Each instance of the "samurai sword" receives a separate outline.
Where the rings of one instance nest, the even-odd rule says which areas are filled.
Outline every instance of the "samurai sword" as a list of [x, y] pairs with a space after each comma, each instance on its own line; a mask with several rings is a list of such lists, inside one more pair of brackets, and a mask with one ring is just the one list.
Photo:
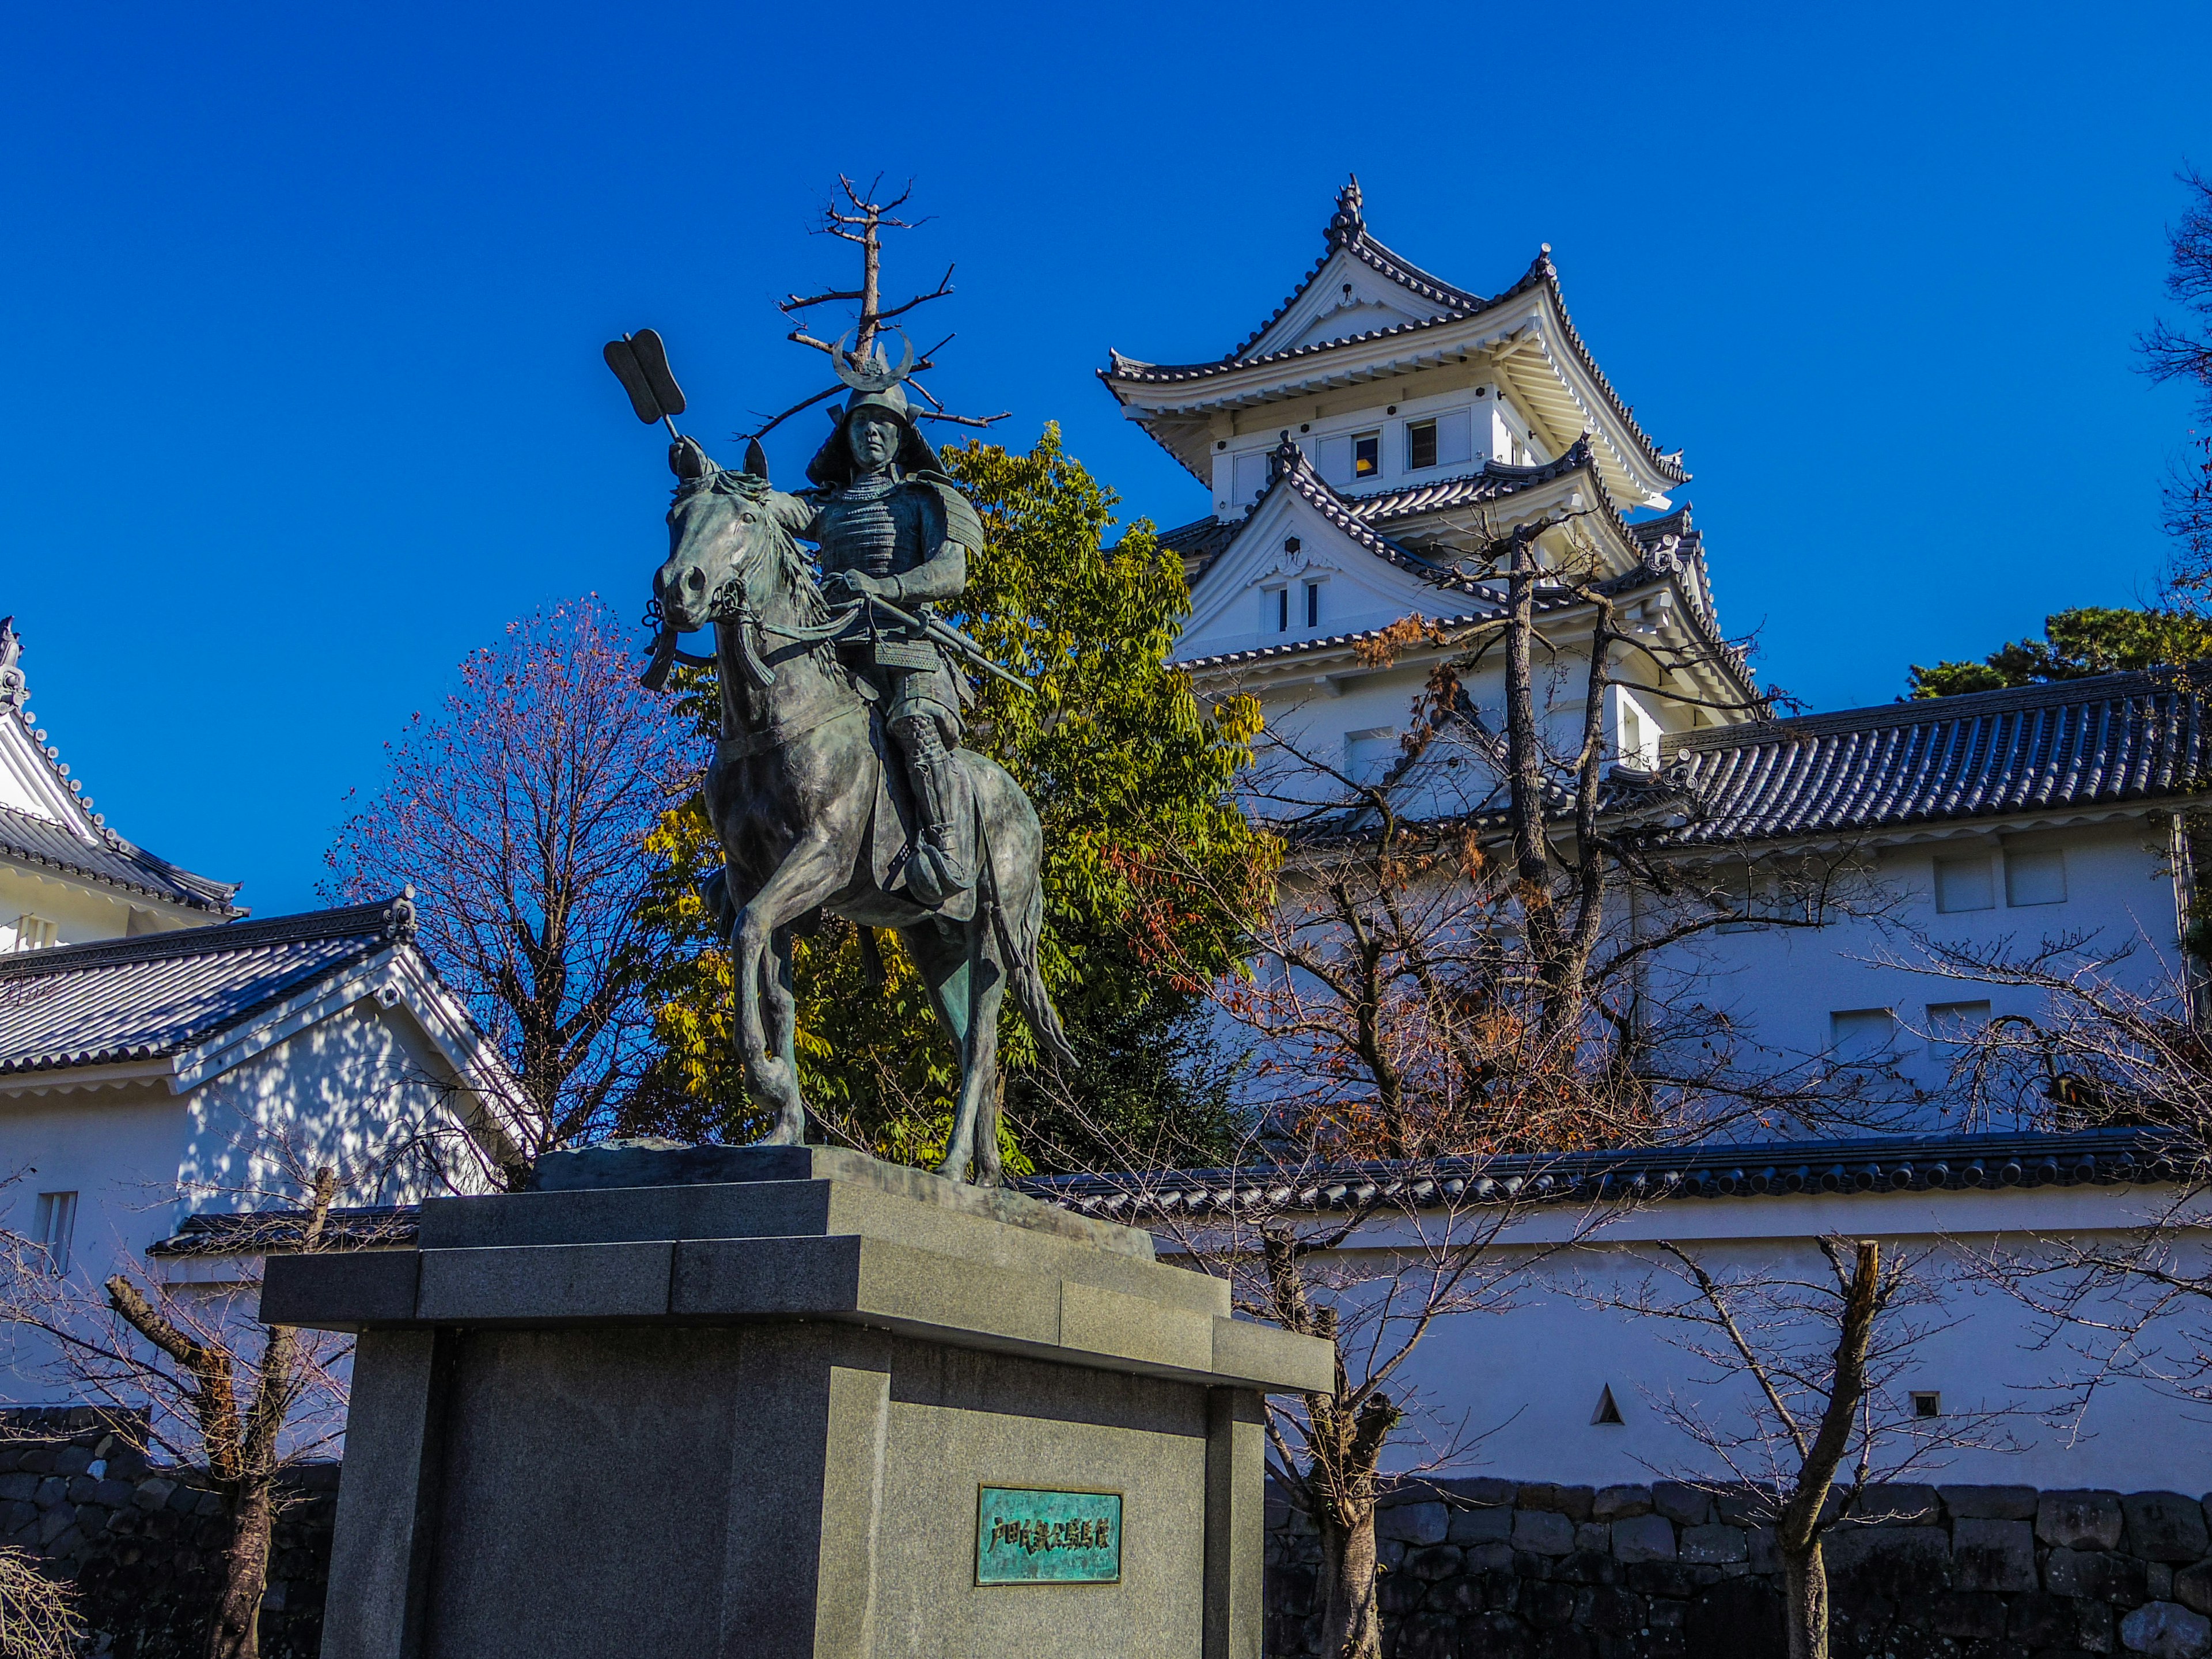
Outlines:
[[875, 595], [867, 595], [868, 603], [962, 655], [980, 668], [1000, 678], [1026, 694], [1036, 695], [1035, 686], [1007, 672], [988, 658], [981, 647], [961, 632], [931, 617], [916, 616]]

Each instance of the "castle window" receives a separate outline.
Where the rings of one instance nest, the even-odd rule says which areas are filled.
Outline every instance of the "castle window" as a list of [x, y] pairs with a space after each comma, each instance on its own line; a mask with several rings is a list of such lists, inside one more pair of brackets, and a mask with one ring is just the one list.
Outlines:
[[1933, 1041], [1956, 1050], [1970, 1045], [1990, 1022], [1992, 1006], [1987, 1000], [1928, 1005], [1926, 1012], [1929, 1034]]
[[58, 942], [57, 924], [51, 920], [27, 914], [17, 917], [14, 926], [14, 950], [28, 951], [51, 947]]
[[1316, 580], [1304, 583], [1304, 626], [1310, 629], [1317, 627], [1319, 622], [1321, 584]]
[[1265, 450], [1234, 455], [1232, 470], [1231, 506], [1249, 508], [1268, 484], [1268, 453]]
[[1268, 597], [1273, 620], [1273, 630], [1279, 633], [1288, 632], [1289, 625], [1289, 601], [1287, 587], [1273, 589]]
[[46, 1256], [48, 1270], [58, 1275], [68, 1272], [78, 1194], [74, 1191], [40, 1194], [37, 1200], [36, 1242]]
[[1942, 1416], [1942, 1398], [1939, 1391], [1913, 1391], [1911, 1395], [1914, 1415], [1918, 1418], [1937, 1418]]
[[1346, 733], [1346, 772], [1359, 784], [1380, 783], [1402, 751], [1395, 728], [1380, 727]]
[[1353, 479], [1361, 480], [1373, 477], [1380, 474], [1380, 431], [1370, 431], [1353, 434], [1352, 440]]
[[1435, 466], [1437, 461], [1437, 428], [1436, 420], [1431, 420], [1409, 422], [1406, 428], [1407, 443], [1407, 467], [1409, 471]]
[[1995, 907], [1990, 858], [1985, 853], [1969, 856], [1935, 859], [1935, 882], [1937, 910], [1945, 914], [1990, 909]]
[[2063, 902], [2067, 896], [2063, 851], [2056, 848], [2045, 850], [2007, 849], [2004, 857], [2006, 902], [2010, 908]]
[[1831, 1050], [1838, 1060], [1858, 1063], [1877, 1062], [1893, 1056], [1897, 1036], [1897, 1022], [1891, 1008], [1881, 1008], [1831, 1012]]

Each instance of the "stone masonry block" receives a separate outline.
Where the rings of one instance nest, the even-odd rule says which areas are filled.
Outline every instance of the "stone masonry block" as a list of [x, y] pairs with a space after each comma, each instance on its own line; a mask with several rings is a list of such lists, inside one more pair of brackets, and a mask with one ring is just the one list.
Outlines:
[[1522, 1485], [1518, 1490], [1516, 1501], [1521, 1509], [1561, 1514], [1577, 1522], [1591, 1519], [1595, 1494], [1592, 1488], [1544, 1483]]
[[1612, 1524], [1612, 1549], [1616, 1559], [1624, 1564], [1652, 1561], [1673, 1561], [1678, 1558], [1674, 1525], [1660, 1515], [1646, 1514], [1615, 1520]]
[[672, 1244], [665, 1242], [428, 1251], [420, 1255], [416, 1315], [424, 1320], [471, 1323], [563, 1319], [665, 1317], [669, 1310]]
[[2033, 1486], [1948, 1486], [1938, 1488], [1939, 1494], [1953, 1517], [2033, 1521], [2037, 1512], [2039, 1492]]
[[1852, 1511], [1857, 1517], [1870, 1523], [1886, 1525], [1935, 1525], [1942, 1519], [1941, 1501], [1934, 1486], [1905, 1484], [1871, 1486], [1861, 1492]]
[[1942, 1528], [1917, 1527], [1868, 1527], [1845, 1523], [1827, 1534], [1822, 1547], [1833, 1594], [1872, 1596], [1900, 1604], [1915, 1601], [1953, 1587], [1951, 1540]]
[[2176, 1492], [2155, 1491], [2127, 1494], [2120, 1499], [2124, 1517], [2126, 1546], [2130, 1553], [2148, 1561], [2172, 1563], [2197, 1561], [2212, 1550], [2202, 1505], [2197, 1500]]
[[1449, 1542], [1462, 1546], [1504, 1542], [1510, 1540], [1513, 1527], [1513, 1511], [1505, 1508], [1480, 1509], [1455, 1508], [1451, 1514], [1447, 1534]]
[[1442, 1483], [1455, 1494], [1471, 1503], [1482, 1507], [1511, 1507], [1515, 1502], [1518, 1489], [1517, 1483], [1491, 1477], [1472, 1477], [1455, 1480]]
[[1378, 1510], [1376, 1516], [1377, 1537], [1425, 1546], [1443, 1543], [1448, 1534], [1450, 1516], [1442, 1502], [1425, 1501], [1395, 1504]]
[[2045, 1492], [2039, 1496], [2036, 1520], [2037, 1536], [2045, 1543], [2072, 1550], [2111, 1550], [2119, 1544], [2124, 1522], [2118, 1493], [2111, 1491], [2063, 1490]]
[[2032, 1526], [2027, 1521], [1965, 1517], [1954, 1522], [1952, 1540], [1954, 1584], [1961, 1590], [1999, 1592], [2032, 1591], [2039, 1588], [2035, 1560], [2035, 1542]]
[[1511, 1540], [1514, 1548], [1535, 1555], [1555, 1558], [1565, 1556], [1573, 1552], [1575, 1523], [1563, 1514], [1549, 1511], [1522, 1510], [1516, 1515]]
[[1640, 1486], [1613, 1486], [1599, 1489], [1594, 1498], [1591, 1517], [1595, 1521], [1609, 1522], [1652, 1514], [1651, 1493], [1648, 1487]]
[[1747, 1534], [1750, 1570], [1756, 1574], [1767, 1575], [1783, 1573], [1785, 1565], [1779, 1547], [1778, 1529], [1771, 1526], [1752, 1528]]
[[1680, 1526], [1695, 1526], [1704, 1524], [1711, 1515], [1711, 1503], [1710, 1496], [1702, 1489], [1674, 1481], [1658, 1481], [1650, 1487], [1653, 1507], [1656, 1512]]
[[2045, 1565], [2045, 1587], [2054, 1594], [2132, 1606], [2147, 1599], [2146, 1565], [2132, 1557], [2112, 1552], [2073, 1550], [2057, 1547], [2050, 1551]]
[[2175, 1572], [2172, 1597], [2196, 1613], [2212, 1615], [2212, 1562], [2205, 1562]]
[[2120, 1622], [2120, 1637], [2127, 1651], [2151, 1656], [2153, 1659], [2201, 1659], [2212, 1650], [2212, 1620], [2173, 1602], [2153, 1601], [2130, 1612]]
[[1680, 1559], [1692, 1565], [1719, 1565], [1747, 1561], [1748, 1549], [1747, 1534], [1742, 1528], [1714, 1524], [1686, 1528], [1680, 1536]]

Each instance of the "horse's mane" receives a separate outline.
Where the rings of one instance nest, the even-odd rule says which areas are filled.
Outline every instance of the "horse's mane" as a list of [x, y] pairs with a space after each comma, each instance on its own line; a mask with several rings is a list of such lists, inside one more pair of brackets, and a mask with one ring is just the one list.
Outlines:
[[769, 508], [760, 517], [773, 531], [772, 541], [780, 577], [811, 621], [826, 620], [829, 611], [811, 562], [797, 543], [796, 533], [812, 516], [804, 502], [787, 495], [771, 501], [775, 495], [767, 479], [743, 471], [720, 469], [703, 477], [682, 482], [674, 493], [678, 502], [702, 491], [737, 497], [750, 504], [767, 504]]

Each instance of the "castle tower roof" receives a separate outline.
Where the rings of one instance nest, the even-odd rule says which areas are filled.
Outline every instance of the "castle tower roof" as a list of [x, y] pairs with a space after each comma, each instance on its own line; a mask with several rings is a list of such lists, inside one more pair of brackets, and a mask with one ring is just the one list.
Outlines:
[[1270, 406], [1314, 404], [1364, 390], [1378, 404], [1480, 380], [1492, 382], [1528, 415], [1554, 454], [1587, 436], [1610, 495], [1628, 506], [1666, 506], [1668, 489], [1688, 480], [1679, 452], [1662, 452], [1602, 372], [1571, 319], [1547, 243], [1516, 282], [1488, 298], [1443, 280], [1397, 253], [1370, 233], [1356, 177], [1339, 192], [1319, 259], [1269, 318], [1219, 360], [1178, 364], [1152, 362], [1112, 350], [1101, 378], [1122, 407], [1200, 479], [1210, 482], [1209, 450], [1232, 434], [1296, 417], [1295, 410]]
[[33, 708], [22, 659], [23, 642], [10, 617], [0, 619], [0, 865], [14, 863], [43, 875], [158, 902], [174, 921], [225, 920], [246, 914], [234, 902], [240, 886], [196, 875], [138, 848], [111, 829]]

